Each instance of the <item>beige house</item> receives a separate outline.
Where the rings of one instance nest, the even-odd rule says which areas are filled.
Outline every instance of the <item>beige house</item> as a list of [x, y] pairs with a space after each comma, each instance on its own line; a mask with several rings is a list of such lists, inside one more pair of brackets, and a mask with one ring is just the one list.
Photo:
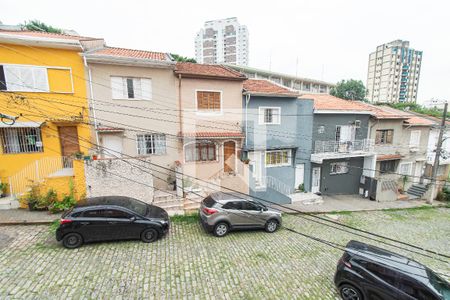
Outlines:
[[374, 150], [377, 154], [376, 173], [376, 177], [379, 181], [387, 181], [391, 180], [397, 183], [397, 187], [406, 191], [412, 186], [416, 184], [422, 184], [424, 181], [424, 172], [426, 163], [428, 142], [430, 130], [432, 124], [429, 120], [414, 115], [410, 113], [382, 106], [371, 106], [373, 112], [370, 124], [370, 136], [374, 138], [375, 144]]
[[222, 186], [233, 188], [248, 193], [246, 166], [239, 160], [244, 137], [242, 130], [243, 111], [242, 106], [242, 99], [243, 81], [247, 78], [243, 74], [223, 66], [187, 63], [178, 63], [174, 72], [177, 82], [179, 96], [180, 118], [181, 127], [178, 133], [181, 145], [179, 161], [185, 175], [212, 182]]
[[95, 143], [101, 146], [96, 150], [103, 159], [119, 157], [125, 159], [132, 157], [150, 158], [152, 164], [146, 164], [153, 173], [155, 189], [167, 189], [168, 183], [172, 181], [169, 177], [175, 178], [173, 173], [157, 166], [173, 169], [175, 162], [178, 158], [179, 141], [177, 136], [180, 127], [179, 120], [178, 100], [176, 90], [176, 78], [173, 73], [175, 65], [170, 55], [163, 53], [119, 48], [106, 47], [86, 52], [84, 56], [87, 66], [88, 89], [90, 94], [91, 121], [95, 127]]

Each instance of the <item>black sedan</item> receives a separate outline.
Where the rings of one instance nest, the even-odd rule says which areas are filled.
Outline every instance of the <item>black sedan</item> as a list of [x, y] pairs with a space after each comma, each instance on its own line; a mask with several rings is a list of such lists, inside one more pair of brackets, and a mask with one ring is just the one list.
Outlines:
[[166, 234], [169, 228], [169, 217], [166, 211], [156, 206], [150, 205], [132, 198], [119, 196], [106, 196], [100, 197], [90, 198], [78, 203], [73, 209], [63, 214], [58, 228], [56, 232], [56, 240], [61, 241], [65, 247], [70, 249], [79, 247], [84, 243], [99, 241], [138, 239], [148, 243], [153, 242]]

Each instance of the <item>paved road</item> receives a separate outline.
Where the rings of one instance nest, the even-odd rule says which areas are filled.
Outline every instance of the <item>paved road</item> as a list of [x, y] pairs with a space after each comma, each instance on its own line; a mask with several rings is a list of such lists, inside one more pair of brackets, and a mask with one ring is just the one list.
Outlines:
[[[216, 238], [204, 233], [198, 223], [174, 223], [169, 236], [153, 244], [147, 244], [136, 241], [113, 243], [90, 244], [75, 250], [65, 250], [54, 241], [48, 226], [38, 225], [0, 227], [0, 299], [57, 299], [66, 298], [89, 299], [106, 298], [141, 299], [149, 298], [156, 299], [337, 299], [332, 279], [336, 263], [341, 254], [340, 251], [284, 230], [271, 234], [257, 231], [233, 233], [223, 238]], [[437, 209], [388, 212], [364, 212], [330, 216], [346, 224], [371, 230], [439, 251], [450, 252], [450, 209]], [[294, 216], [286, 216], [284, 225], [342, 244], [355, 237], [349, 234], [319, 225]], [[431, 259], [410, 255], [441, 272], [450, 273], [450, 266]]]

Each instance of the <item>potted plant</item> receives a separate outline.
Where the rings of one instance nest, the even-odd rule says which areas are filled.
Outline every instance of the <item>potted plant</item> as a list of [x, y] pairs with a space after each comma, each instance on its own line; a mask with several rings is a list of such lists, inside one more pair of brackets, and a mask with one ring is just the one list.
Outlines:
[[243, 159], [242, 162], [245, 164], [249, 164], [250, 160], [251, 159], [245, 158], [247, 159]]
[[6, 183], [0, 183], [0, 198], [6, 196], [6, 192], [8, 187], [8, 184]]
[[78, 151], [73, 154], [76, 159], [82, 159], [84, 154], [83, 152], [79, 151]]

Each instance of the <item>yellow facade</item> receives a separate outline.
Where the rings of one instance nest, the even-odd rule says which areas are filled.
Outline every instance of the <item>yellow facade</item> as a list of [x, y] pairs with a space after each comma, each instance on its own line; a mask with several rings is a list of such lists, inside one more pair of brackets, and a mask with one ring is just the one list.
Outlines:
[[[91, 130], [89, 125], [83, 123], [88, 122], [88, 105], [84, 65], [80, 50], [72, 50], [0, 43], [0, 65], [13, 67], [18, 66], [35, 66], [44, 67], [48, 80], [48, 92], [35, 91], [31, 92], [17, 91], [0, 91], [0, 112], [7, 115], [18, 116], [17, 123], [34, 121], [35, 122], [44, 122], [40, 128], [43, 150], [25, 153], [18, 149], [23, 146], [16, 146], [15, 151], [6, 151], [4, 142], [7, 137], [3, 136], [3, 144], [0, 136], [0, 181], [8, 183], [11, 177], [18, 178], [27, 177], [34, 178], [32, 172], [41, 172], [39, 178], [46, 177], [50, 173], [61, 167], [65, 167], [68, 160], [64, 160], [64, 166], [61, 157], [75, 151], [73, 146], [63, 149], [63, 143], [71, 136], [78, 135], [79, 151], [87, 154], [92, 147], [90, 143], [91, 137]], [[80, 179], [76, 178], [77, 195], [85, 194], [84, 174]], [[72, 134], [62, 136], [61, 131], [70, 126], [77, 128]], [[0, 135], [11, 128], [0, 128]], [[61, 184], [61, 179], [57, 179], [58, 184]], [[59, 164], [55, 168], [55, 161]], [[11, 191], [15, 194], [19, 191]], [[11, 184], [11, 187], [18, 184]]]

